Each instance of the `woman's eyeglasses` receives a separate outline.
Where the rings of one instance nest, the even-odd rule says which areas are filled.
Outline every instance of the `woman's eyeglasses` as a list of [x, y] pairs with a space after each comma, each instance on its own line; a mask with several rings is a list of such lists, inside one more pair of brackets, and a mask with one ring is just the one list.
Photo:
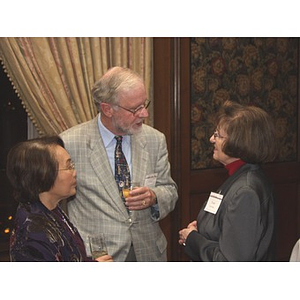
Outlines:
[[218, 138], [223, 139], [226, 137], [221, 136], [217, 130], [213, 133], [214, 138]]
[[64, 170], [68, 170], [71, 171], [75, 170], [75, 163], [71, 160], [69, 165], [65, 168], [58, 169], [58, 171]]

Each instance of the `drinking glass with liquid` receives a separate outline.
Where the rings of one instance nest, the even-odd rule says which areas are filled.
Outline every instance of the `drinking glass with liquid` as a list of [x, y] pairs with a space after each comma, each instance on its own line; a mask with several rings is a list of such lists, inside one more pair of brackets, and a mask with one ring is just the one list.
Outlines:
[[97, 258], [108, 254], [106, 245], [104, 233], [101, 233], [96, 236], [88, 236], [90, 249], [92, 257], [95, 260]]
[[135, 188], [140, 187], [140, 183], [138, 182], [133, 182], [130, 187], [127, 187], [123, 188], [122, 193], [123, 191], [123, 195], [125, 199], [130, 196], [129, 193], [129, 192]]

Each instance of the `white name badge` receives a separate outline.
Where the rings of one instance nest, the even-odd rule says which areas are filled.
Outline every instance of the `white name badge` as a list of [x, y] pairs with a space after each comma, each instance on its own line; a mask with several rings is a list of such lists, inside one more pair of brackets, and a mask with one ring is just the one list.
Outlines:
[[217, 214], [216, 213], [218, 210], [220, 205], [223, 198], [223, 195], [213, 192], [211, 192], [207, 203], [204, 209], [204, 210], [213, 214]]
[[144, 186], [151, 187], [155, 187], [158, 174], [156, 173], [151, 174], [147, 175], [144, 182]]

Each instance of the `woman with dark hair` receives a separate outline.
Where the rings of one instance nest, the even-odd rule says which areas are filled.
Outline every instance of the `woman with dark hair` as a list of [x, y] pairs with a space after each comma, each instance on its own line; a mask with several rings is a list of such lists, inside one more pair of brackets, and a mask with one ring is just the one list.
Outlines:
[[[58, 205], [61, 200], [66, 199], [76, 194], [76, 172], [75, 167], [68, 153], [64, 148], [64, 142], [57, 136], [34, 139], [19, 143], [9, 151], [7, 159], [7, 176], [13, 188], [15, 197], [19, 204], [15, 218], [15, 222], [10, 241], [10, 255], [11, 261], [92, 261], [87, 256], [84, 244], [77, 230], [69, 220], [67, 216]], [[97, 259], [97, 261], [112, 261], [111, 256], [107, 255]]]
[[229, 177], [217, 191], [210, 194], [209, 199], [205, 202], [198, 215], [197, 220], [192, 222], [185, 228], [179, 231], [179, 244], [184, 245], [186, 254], [194, 261], [271, 261], [273, 257], [273, 249], [272, 244], [274, 232], [274, 204], [273, 187], [261, 169], [260, 164], [274, 160], [276, 156], [275, 130], [274, 125], [269, 115], [262, 109], [252, 106], [244, 106], [227, 100], [218, 114], [216, 120], [216, 130], [209, 140], [214, 146], [213, 158], [223, 164], [228, 171]]

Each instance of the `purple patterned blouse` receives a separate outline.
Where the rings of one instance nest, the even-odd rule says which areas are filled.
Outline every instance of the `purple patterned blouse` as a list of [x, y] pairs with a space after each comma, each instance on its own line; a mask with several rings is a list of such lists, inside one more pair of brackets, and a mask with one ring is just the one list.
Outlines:
[[87, 256], [83, 242], [77, 230], [69, 220], [65, 213], [58, 207], [51, 211], [46, 208], [39, 200], [33, 203], [20, 203], [16, 213], [14, 227], [10, 240], [10, 261], [48, 261], [67, 262], [92, 261]]

